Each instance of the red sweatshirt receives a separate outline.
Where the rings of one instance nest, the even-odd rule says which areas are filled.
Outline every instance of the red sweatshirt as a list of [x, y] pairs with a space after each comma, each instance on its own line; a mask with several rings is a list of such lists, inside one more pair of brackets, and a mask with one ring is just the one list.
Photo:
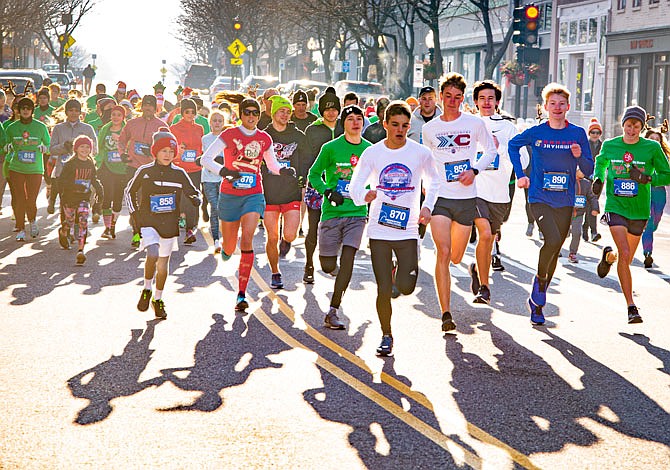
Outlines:
[[[119, 154], [129, 154], [129, 159], [128, 166], [135, 168], [144, 165], [153, 161], [153, 157], [149, 153], [153, 138], [153, 134], [157, 132], [161, 127], [167, 127], [165, 123], [156, 117], [148, 119], [141, 116], [128, 121], [122, 131], [119, 138], [118, 144]], [[147, 153], [143, 153], [143, 148]]]
[[180, 154], [174, 159], [174, 164], [182, 168], [188, 173], [200, 172], [203, 169], [195, 163], [196, 158], [202, 154], [202, 139], [204, 132], [202, 125], [194, 123], [189, 123], [183, 119], [169, 128], [175, 137], [180, 147]]

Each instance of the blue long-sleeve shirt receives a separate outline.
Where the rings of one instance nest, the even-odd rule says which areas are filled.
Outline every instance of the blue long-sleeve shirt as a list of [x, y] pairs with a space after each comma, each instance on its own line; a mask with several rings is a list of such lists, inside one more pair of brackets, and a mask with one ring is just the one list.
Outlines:
[[[564, 207], [574, 207], [576, 172], [577, 166], [587, 177], [592, 174], [594, 167], [593, 159], [585, 130], [581, 127], [568, 123], [564, 129], [552, 129], [546, 122], [527, 129], [510, 140], [508, 146], [509, 155], [512, 162], [517, 179], [524, 177], [519, 150], [526, 145], [532, 146], [532, 154], [530, 178], [530, 186], [528, 198], [530, 203], [543, 203], [555, 208]], [[572, 155], [571, 146], [574, 142], [581, 146], [581, 158], [576, 158]], [[561, 189], [561, 183], [565, 189]]]

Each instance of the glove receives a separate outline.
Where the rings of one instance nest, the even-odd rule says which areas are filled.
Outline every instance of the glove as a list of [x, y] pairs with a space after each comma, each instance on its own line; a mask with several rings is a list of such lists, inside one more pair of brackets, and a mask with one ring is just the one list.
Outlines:
[[197, 195], [194, 195], [190, 197], [190, 202], [192, 203], [194, 207], [198, 207], [200, 206], [202, 201], [201, 200]]
[[195, 164], [200, 167], [202, 167], [202, 156], [198, 156], [195, 161]]
[[130, 160], [130, 158], [128, 154], [126, 153], [124, 153], [120, 155], [120, 157], [123, 163], [128, 163]]
[[151, 150], [149, 147], [142, 146], [141, 148], [141, 152], [144, 156], [148, 157], [152, 157]]
[[421, 239], [423, 239], [425, 236], [427, 227], [426, 224], [420, 223], [419, 222], [418, 228], [418, 232]]
[[73, 150], [73, 142], [70, 140], [66, 141], [65, 141], [63, 145], [67, 153], [71, 153]]
[[597, 178], [593, 180], [592, 187], [591, 186], [592, 191], [596, 196], [600, 196], [602, 192], [603, 186], [603, 181], [598, 178]]
[[296, 177], [296, 172], [295, 168], [291, 167], [282, 167], [279, 172], [280, 175], [285, 176]]
[[38, 150], [44, 154], [48, 152], [49, 148], [46, 146], [42, 144], [38, 145]]
[[344, 201], [344, 197], [340, 193], [335, 190], [331, 189], [326, 189], [328, 190], [324, 191], [324, 195], [328, 200], [331, 204], [333, 206], [337, 206], [342, 205]]
[[652, 181], [652, 177], [641, 172], [637, 166], [633, 164], [629, 172], [631, 179], [641, 184], [648, 184]]
[[219, 172], [219, 175], [223, 177], [232, 180], [239, 179], [241, 176], [240, 172], [236, 170], [227, 169], [224, 165]]
[[299, 176], [298, 177], [298, 182], [300, 187], [303, 188], [305, 187], [305, 177], [301, 175]]

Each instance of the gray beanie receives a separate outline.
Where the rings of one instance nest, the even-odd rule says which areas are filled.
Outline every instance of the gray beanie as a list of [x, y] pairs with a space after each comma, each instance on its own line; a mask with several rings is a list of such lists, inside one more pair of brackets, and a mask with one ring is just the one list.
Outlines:
[[645, 126], [646, 122], [647, 115], [646, 110], [639, 106], [631, 106], [626, 108], [623, 114], [621, 121], [621, 125], [623, 126], [626, 120], [631, 119], [636, 119], [641, 122], [643, 127]]

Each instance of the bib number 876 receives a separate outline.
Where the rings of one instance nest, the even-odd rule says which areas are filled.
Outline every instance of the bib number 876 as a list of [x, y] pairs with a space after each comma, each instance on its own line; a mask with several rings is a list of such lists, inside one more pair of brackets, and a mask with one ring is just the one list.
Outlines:
[[242, 175], [239, 180], [240, 183], [243, 184], [249, 184], [253, 183], [254, 177], [253, 179], [253, 175]]

